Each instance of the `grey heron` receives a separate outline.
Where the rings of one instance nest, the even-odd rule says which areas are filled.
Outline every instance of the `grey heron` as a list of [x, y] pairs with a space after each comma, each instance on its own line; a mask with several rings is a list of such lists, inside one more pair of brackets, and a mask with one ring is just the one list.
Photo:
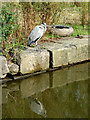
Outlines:
[[46, 23], [42, 23], [41, 25], [37, 25], [31, 32], [29, 36], [29, 38], [27, 42], [27, 46], [29, 46], [35, 42], [36, 42], [36, 47], [37, 45], [37, 41], [40, 40], [40, 39], [46, 31], [47, 29], [48, 24], [47, 26]]

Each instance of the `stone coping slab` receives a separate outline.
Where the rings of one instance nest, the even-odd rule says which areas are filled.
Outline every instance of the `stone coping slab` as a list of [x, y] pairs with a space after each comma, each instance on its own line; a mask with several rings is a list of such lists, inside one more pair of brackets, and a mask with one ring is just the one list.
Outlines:
[[90, 59], [87, 57], [89, 57], [88, 54], [88, 37], [86, 36], [81, 39], [79, 38], [70, 37], [64, 38], [57, 40], [51, 40], [51, 42], [45, 43], [47, 42], [41, 43], [40, 42], [40, 46], [45, 48], [46, 49], [50, 52], [51, 52], [51, 60], [50, 60], [52, 65], [52, 69], [53, 67], [57, 67], [70, 64], [76, 63]]

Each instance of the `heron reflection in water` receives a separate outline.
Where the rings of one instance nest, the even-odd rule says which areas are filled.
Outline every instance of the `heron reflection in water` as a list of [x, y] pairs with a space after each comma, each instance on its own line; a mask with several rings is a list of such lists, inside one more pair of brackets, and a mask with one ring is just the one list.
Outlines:
[[45, 118], [46, 116], [46, 111], [42, 103], [38, 100], [36, 99], [38, 98], [33, 98], [31, 95], [29, 98], [30, 106], [31, 110], [39, 115], [40, 115]]

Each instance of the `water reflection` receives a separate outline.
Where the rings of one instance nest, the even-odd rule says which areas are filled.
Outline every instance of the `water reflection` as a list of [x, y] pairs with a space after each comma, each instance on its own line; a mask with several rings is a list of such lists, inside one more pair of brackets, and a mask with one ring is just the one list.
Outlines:
[[2, 108], [3, 112], [3, 118], [40, 118], [44, 117], [49, 118], [87, 118], [88, 116], [88, 71], [88, 64], [90, 63], [86, 63], [84, 64], [78, 65], [68, 68], [62, 69], [64, 70], [59, 70], [42, 74], [35, 76], [29, 78], [21, 81], [12, 82], [5, 84], [7, 85], [4, 84], [3, 88], [3, 92], [2, 96], [3, 100], [3, 104]]
[[36, 93], [38, 93], [44, 91], [44, 90], [49, 88], [49, 73], [45, 73], [43, 74], [42, 74], [35, 76], [32, 77], [24, 80], [22, 82], [21, 80], [20, 88], [22, 96], [23, 97], [28, 97]]
[[40, 115], [45, 118], [46, 116], [46, 111], [42, 103], [38, 100], [36, 99], [38, 98], [33, 98], [31, 95], [29, 98], [30, 103], [30, 107], [32, 110], [34, 112]]
[[0, 85], [0, 120], [1, 120], [2, 116], [2, 87]]

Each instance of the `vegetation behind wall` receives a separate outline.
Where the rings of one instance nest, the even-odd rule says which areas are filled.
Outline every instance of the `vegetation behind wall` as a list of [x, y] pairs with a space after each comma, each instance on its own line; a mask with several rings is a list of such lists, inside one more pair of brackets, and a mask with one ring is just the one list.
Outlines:
[[[0, 26], [2, 34], [1, 43], [2, 41], [2, 51], [3, 53], [8, 59], [13, 60], [16, 58], [10, 58], [10, 55], [14, 56], [16, 49], [19, 48], [20, 50], [27, 44], [27, 40], [30, 33], [33, 28], [37, 25], [43, 23], [41, 22], [45, 22], [49, 25], [55, 24], [59, 24], [68, 25], [66, 24], [73, 26], [82, 24], [84, 30], [85, 23], [86, 25], [88, 22], [88, 3], [80, 3], [74, 2], [76, 3], [69, 2], [71, 3], [59, 2], [31, 2], [33, 3], [27, 2], [19, 2], [21, 3], [15, 2], [17, 3], [12, 2], [8, 2], [6, 3], [2, 3], [1, 16], [1, 26]], [[48, 30], [45, 38], [50, 36], [48, 35], [47, 34], [49, 33]]]

